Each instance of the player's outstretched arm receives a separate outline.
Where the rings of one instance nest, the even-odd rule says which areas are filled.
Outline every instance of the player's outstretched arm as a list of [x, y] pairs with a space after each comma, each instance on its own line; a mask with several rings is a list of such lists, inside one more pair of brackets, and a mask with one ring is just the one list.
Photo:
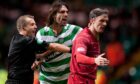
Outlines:
[[50, 43], [48, 49], [49, 50], [61, 52], [67, 53], [71, 51], [70, 47], [68, 47], [62, 44], [54, 43]]

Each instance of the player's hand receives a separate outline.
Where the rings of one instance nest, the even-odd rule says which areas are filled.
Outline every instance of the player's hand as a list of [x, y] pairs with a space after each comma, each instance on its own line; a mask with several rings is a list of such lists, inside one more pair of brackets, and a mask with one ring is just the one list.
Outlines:
[[95, 63], [99, 66], [105, 66], [109, 64], [109, 60], [108, 60], [102, 56], [106, 55], [104, 54], [106, 53], [103, 53], [99, 55], [95, 58]]

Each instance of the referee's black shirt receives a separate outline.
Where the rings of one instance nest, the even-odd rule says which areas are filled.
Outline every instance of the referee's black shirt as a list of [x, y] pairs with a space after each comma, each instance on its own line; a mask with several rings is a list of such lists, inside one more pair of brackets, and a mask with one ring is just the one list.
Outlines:
[[19, 34], [15, 34], [17, 35], [14, 35], [11, 41], [9, 49], [8, 58], [8, 79], [22, 80], [25, 81], [29, 82], [30, 80], [32, 83], [33, 79], [33, 70], [31, 70], [31, 66], [34, 61], [35, 57], [35, 52], [40, 50], [44, 50], [45, 48], [45, 51], [47, 46], [48, 48], [48, 44], [47, 43], [37, 44], [37, 40], [36, 42], [35, 38], [27, 37]]

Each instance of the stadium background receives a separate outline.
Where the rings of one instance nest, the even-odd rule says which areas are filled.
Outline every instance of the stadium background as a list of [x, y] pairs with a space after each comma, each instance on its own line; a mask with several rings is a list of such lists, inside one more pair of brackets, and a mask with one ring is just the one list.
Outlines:
[[[89, 11], [93, 8], [99, 7], [102, 8], [108, 8], [110, 12], [109, 17], [111, 18], [110, 19], [106, 28], [105, 33], [101, 34], [101, 38], [100, 40], [102, 45], [101, 46], [101, 51], [107, 53], [106, 57], [110, 60], [111, 64], [107, 67], [99, 67], [97, 81], [96, 79], [97, 84], [140, 84], [140, 43], [139, 45], [140, 39], [140, 8], [140, 0], [62, 0], [68, 2], [70, 6], [69, 24], [70, 23], [78, 25], [79, 25], [83, 27], [87, 26], [88, 21], [88, 17]], [[48, 12], [48, 10], [54, 0], [1, 0], [0, 3], [0, 84], [4, 84], [5, 79], [6, 81], [7, 71], [7, 61], [6, 63], [7, 54], [11, 37], [14, 33], [16, 31], [15, 24], [17, 17], [24, 14], [31, 14], [35, 16], [35, 19], [37, 23], [38, 28], [45, 26], [46, 19]]]

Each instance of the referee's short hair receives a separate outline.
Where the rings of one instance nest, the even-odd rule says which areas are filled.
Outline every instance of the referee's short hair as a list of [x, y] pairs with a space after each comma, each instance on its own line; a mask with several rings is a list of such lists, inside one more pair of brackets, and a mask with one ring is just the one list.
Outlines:
[[17, 20], [16, 25], [18, 31], [26, 26], [28, 23], [26, 20], [26, 18], [33, 18], [34, 20], [34, 16], [30, 15], [24, 15], [20, 16]]

